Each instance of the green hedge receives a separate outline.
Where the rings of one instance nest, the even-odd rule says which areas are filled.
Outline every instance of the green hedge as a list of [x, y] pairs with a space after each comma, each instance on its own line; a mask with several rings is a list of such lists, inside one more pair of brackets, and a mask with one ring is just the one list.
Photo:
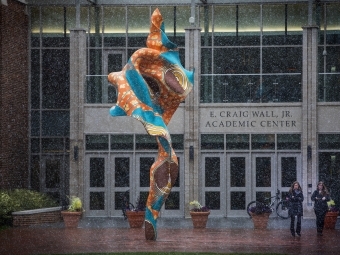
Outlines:
[[11, 213], [16, 211], [29, 210], [43, 208], [53, 207], [58, 206], [57, 202], [47, 195], [43, 193], [25, 189], [16, 189], [14, 190], [0, 190], [0, 225], [10, 224], [12, 218]]

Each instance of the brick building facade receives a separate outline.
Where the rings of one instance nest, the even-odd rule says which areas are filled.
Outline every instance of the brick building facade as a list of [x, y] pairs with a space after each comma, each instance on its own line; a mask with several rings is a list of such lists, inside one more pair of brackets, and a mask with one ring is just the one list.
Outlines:
[[28, 62], [28, 17], [26, 13], [26, 4], [19, 1], [11, 0], [1, 1], [0, 8], [0, 50], [0, 141], [0, 189], [29, 188], [28, 165], [29, 160], [28, 153], [29, 139], [28, 106], [29, 95]]

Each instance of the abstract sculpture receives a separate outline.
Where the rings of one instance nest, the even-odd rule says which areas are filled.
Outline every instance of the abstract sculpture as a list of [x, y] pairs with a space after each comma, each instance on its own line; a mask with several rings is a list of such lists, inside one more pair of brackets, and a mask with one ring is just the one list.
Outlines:
[[147, 48], [142, 48], [134, 52], [125, 66], [122, 71], [110, 73], [107, 78], [116, 88], [118, 93], [116, 105], [110, 109], [111, 116], [130, 116], [140, 121], [144, 126], [148, 134], [156, 137], [158, 145], [158, 155], [156, 160], [150, 168], [150, 188], [149, 195], [147, 200], [145, 218], [145, 236], [147, 240], [156, 240], [157, 236], [157, 227], [156, 225], [159, 212], [161, 208], [168, 196], [178, 176], [178, 163], [176, 155], [172, 147], [171, 138], [167, 126], [171, 118], [181, 102], [183, 101], [191, 90], [193, 85], [193, 72], [186, 70], [180, 63], [177, 45], [169, 41], [165, 33], [163, 19], [161, 14], [157, 8], [151, 16], [150, 32], [147, 39]]

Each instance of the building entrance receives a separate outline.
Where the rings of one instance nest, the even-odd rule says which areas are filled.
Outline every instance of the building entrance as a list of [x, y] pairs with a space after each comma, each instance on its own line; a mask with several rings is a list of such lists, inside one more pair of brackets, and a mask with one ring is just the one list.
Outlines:
[[[122, 217], [122, 212], [123, 198], [135, 205], [138, 198], [145, 204], [149, 191], [150, 182], [149, 179], [150, 166], [155, 162], [155, 154], [145, 153], [93, 154], [86, 154], [85, 177], [85, 212], [86, 216], [100, 217]], [[161, 211], [161, 216], [168, 217], [181, 217], [184, 213], [184, 180], [183, 165], [182, 154], [178, 154], [179, 168], [179, 176], [166, 202]]]
[[202, 177], [204, 203], [210, 207], [213, 215], [232, 217], [247, 217], [246, 207], [249, 202], [256, 200], [261, 201], [274, 195], [278, 189], [283, 197], [285, 197], [293, 181], [297, 180], [301, 183], [301, 158], [300, 153], [225, 153], [215, 154], [203, 154], [203, 170]]

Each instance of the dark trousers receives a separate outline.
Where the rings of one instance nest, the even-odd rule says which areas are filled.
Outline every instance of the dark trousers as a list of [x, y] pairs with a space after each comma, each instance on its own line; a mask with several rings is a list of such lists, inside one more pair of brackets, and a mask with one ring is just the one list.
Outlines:
[[[297, 233], [300, 234], [301, 230], [301, 215], [297, 215], [296, 218], [297, 216], [296, 232]], [[291, 215], [291, 222], [290, 229], [292, 234], [294, 234], [295, 232], [295, 216], [293, 215]]]
[[324, 222], [325, 216], [327, 212], [328, 211], [323, 212], [315, 211], [316, 217], [316, 222], [317, 232], [322, 233], [324, 226]]

